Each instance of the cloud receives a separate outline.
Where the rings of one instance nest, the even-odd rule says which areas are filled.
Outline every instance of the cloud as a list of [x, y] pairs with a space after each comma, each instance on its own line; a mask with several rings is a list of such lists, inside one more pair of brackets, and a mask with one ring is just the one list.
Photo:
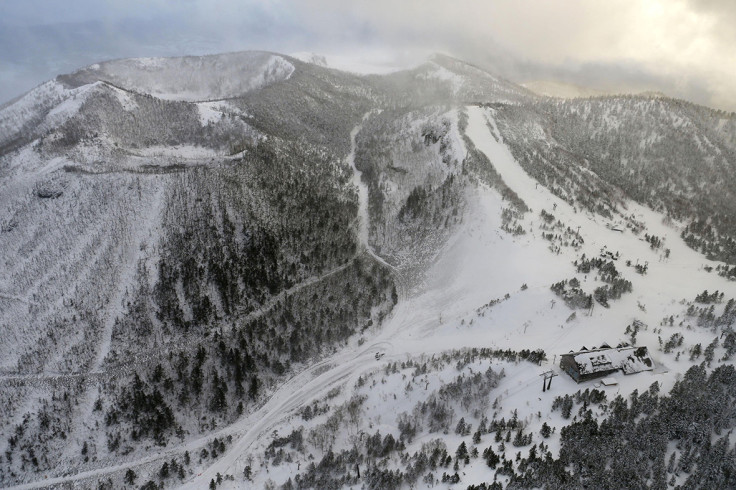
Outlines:
[[714, 34], [721, 38], [725, 42], [732, 44], [736, 39], [736, 29], [733, 28], [736, 23], [736, 3], [731, 0], [688, 0], [687, 3], [692, 10], [711, 17], [713, 21], [713, 28]]
[[[543, 79], [566, 81], [608, 91], [656, 90], [717, 107], [736, 109], [736, 63], [732, 54], [736, 33], [736, 3], [729, 0], [608, 0], [604, 2], [569, 0], [558, 2], [543, 0], [369, 0], [133, 0], [79, 0], [71, 7], [54, 0], [0, 2], [0, 48], [14, 65], [0, 64], [0, 79], [9, 79], [8, 71], [22, 65], [25, 73], [51, 78], [61, 63], [66, 72], [80, 65], [114, 57], [198, 54], [244, 49], [264, 49], [283, 52], [306, 51], [334, 54], [385, 52], [388, 58], [412, 59], [439, 50], [486, 67], [516, 81]], [[2, 86], [0, 100], [13, 96]]]
[[303, 18], [313, 25], [335, 25], [320, 18], [326, 10], [334, 17], [359, 20], [375, 35], [370, 41], [411, 49], [441, 50], [497, 70], [501, 74], [518, 81], [537, 79], [556, 79], [613, 92], [653, 90], [715, 106], [736, 109], [736, 89], [731, 82], [736, 76], [736, 68], [732, 50], [736, 21], [736, 2], [713, 0], [611, 0], [604, 2], [573, 0], [558, 2], [534, 0], [498, 0], [483, 2], [471, 0], [442, 1], [434, 0], [396, 2], [392, 0], [373, 0], [369, 2], [342, 2], [334, 0], [318, 0], [301, 9]]

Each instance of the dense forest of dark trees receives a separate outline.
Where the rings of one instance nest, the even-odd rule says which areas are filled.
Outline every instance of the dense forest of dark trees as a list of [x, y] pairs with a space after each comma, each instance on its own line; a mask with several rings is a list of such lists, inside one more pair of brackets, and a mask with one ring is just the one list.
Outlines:
[[[454, 433], [473, 438], [461, 442], [455, 451], [448, 448], [441, 437], [424, 444], [419, 451], [407, 452], [405, 445], [412, 441], [405, 431], [398, 437], [378, 431], [366, 436], [354, 448], [337, 452], [328, 449], [319, 462], [310, 463], [306, 470], [284, 484], [283, 489], [310, 488], [339, 488], [345, 485], [361, 484], [366, 488], [399, 488], [419, 483], [430, 486], [438, 482], [462, 483], [462, 468], [473, 459], [482, 458], [495, 475], [493, 480], [467, 488], [668, 488], [730, 488], [736, 485], [736, 453], [729, 441], [729, 434], [736, 421], [732, 408], [736, 399], [736, 371], [732, 365], [722, 365], [709, 373], [703, 365], [692, 367], [667, 395], [660, 394], [658, 382], [642, 393], [634, 391], [628, 399], [618, 396], [610, 401], [601, 390], [589, 389], [554, 399], [553, 410], [561, 410], [563, 417], [573, 421], [560, 429], [560, 455], [554, 456], [544, 441], [553, 432], [546, 423], [535, 440], [516, 419], [490, 421], [484, 417], [475, 431], [461, 419], [455, 428]], [[510, 444], [528, 450], [513, 460], [506, 458], [504, 447]], [[275, 446], [296, 448], [301, 440], [293, 434], [276, 442]], [[494, 434], [494, 441], [484, 449], [482, 443], [487, 434]], [[400, 469], [393, 469], [387, 460], [400, 460]], [[592, 416], [594, 410], [607, 414], [602, 419]]]
[[558, 458], [542, 453], [523, 458], [512, 474], [508, 488], [550, 487], [555, 488], [667, 488], [684, 479], [681, 488], [730, 488], [736, 485], [736, 454], [728, 439], [735, 422], [732, 408], [736, 400], [736, 371], [732, 365], [722, 365], [709, 373], [704, 366], [692, 366], [667, 396], [662, 396], [656, 383], [640, 394], [634, 391], [628, 400], [619, 397], [607, 403], [608, 416], [600, 421], [592, 417], [587, 406], [595, 401], [579, 400], [576, 405], [579, 409], [575, 421], [561, 430], [561, 450]]
[[566, 305], [573, 309], [589, 309], [593, 304], [593, 298], [592, 294], [587, 293], [580, 287], [580, 282], [576, 277], [569, 280], [565, 280], [552, 284], [551, 289], [556, 294], [564, 300]]
[[[197, 171], [180, 187], [203, 197], [192, 200], [190, 195], [172, 196], [168, 228], [175, 231], [163, 254], [154, 297], [158, 305], [158, 322], [173, 342], [165, 362], [145, 368], [150, 386], [149, 399], [162, 401], [146, 411], [168, 414], [164, 399], [181, 411], [209, 419], [199, 430], [212, 430], [218, 421], [231, 421], [258, 400], [263, 385], [270, 385], [289, 371], [294, 364], [304, 363], [382, 319], [398, 298], [389, 273], [367, 256], [358, 256], [354, 235], [355, 201], [326, 188], [323, 183], [347, 182], [338, 165], [326, 165], [322, 155], [306, 153], [295, 146], [273, 149], [263, 142], [246, 162], [213, 178], [210, 173]], [[141, 419], [124, 400], [131, 388], [125, 388], [107, 410], [106, 420], [113, 431], [117, 422], [127, 420], [130, 437], [148, 434], [160, 427], [174, 433], [177, 426], [170, 418]], [[120, 323], [115, 345], [144, 348], [146, 342], [145, 319], [137, 319], [138, 339], [127, 338], [134, 325]], [[187, 339], [187, 349], [176, 346], [181, 338]], [[278, 295], [279, 299], [264, 310], [263, 305]], [[255, 197], [239, 192], [245, 185]], [[302, 165], [295, 165], [292, 159], [302, 157]], [[379, 313], [377, 319], [372, 316], [377, 305]]]
[[[497, 125], [515, 157], [528, 173], [558, 196], [573, 205], [611, 218], [613, 211], [626, 215], [621, 200], [625, 195], [673, 218], [689, 223], [681, 235], [688, 245], [712, 259], [736, 264], [736, 214], [734, 190], [736, 186], [736, 145], [720, 125], [729, 115], [687, 102], [661, 97], [612, 96], [587, 99], [543, 99], [523, 105], [494, 104]], [[539, 126], [549, 129], [543, 133], [534, 131]]]
[[574, 262], [578, 272], [588, 274], [597, 270], [599, 279], [606, 284], [595, 289], [592, 295], [587, 293], [581, 288], [580, 281], [576, 278], [561, 281], [552, 285], [551, 289], [566, 302], [570, 308], [591, 308], [593, 298], [604, 307], [609, 307], [609, 301], [619, 299], [621, 295], [633, 291], [631, 282], [622, 278], [613, 261], [595, 257], [587, 259], [584, 253], [580, 258]]

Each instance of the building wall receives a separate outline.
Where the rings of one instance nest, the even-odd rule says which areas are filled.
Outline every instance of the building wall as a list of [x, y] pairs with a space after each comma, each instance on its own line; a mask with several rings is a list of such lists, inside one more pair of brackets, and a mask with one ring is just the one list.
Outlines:
[[573, 355], [562, 355], [560, 362], [560, 368], [579, 384], [580, 380], [580, 374], [578, 370], [577, 364], [574, 359]]
[[577, 382], [581, 382], [590, 380], [604, 377], [610, 374], [614, 373], [620, 369], [608, 369], [610, 370], [600, 371], [580, 376], [580, 380]]

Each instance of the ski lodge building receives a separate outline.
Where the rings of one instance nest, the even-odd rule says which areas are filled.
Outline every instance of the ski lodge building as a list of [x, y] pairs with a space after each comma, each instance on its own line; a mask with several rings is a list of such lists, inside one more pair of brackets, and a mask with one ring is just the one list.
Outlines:
[[647, 347], [643, 346], [639, 347], [623, 346], [612, 348], [605, 343], [598, 348], [588, 349], [584, 347], [579, 352], [572, 352], [561, 355], [560, 368], [578, 383], [606, 376], [619, 370], [626, 374], [632, 374], [644, 371], [650, 371], [654, 369], [654, 363], [649, 354]]

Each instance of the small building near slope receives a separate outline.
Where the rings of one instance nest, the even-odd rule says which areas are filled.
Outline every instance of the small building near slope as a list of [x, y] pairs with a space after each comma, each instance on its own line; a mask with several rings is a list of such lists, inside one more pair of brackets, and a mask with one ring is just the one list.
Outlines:
[[584, 347], [579, 351], [561, 355], [560, 368], [578, 383], [589, 380], [604, 377], [617, 371], [621, 371], [625, 374], [632, 374], [644, 371], [650, 371], [654, 369], [654, 363], [646, 346], [639, 347], [623, 346], [612, 348], [605, 344], [598, 348], [588, 349]]

